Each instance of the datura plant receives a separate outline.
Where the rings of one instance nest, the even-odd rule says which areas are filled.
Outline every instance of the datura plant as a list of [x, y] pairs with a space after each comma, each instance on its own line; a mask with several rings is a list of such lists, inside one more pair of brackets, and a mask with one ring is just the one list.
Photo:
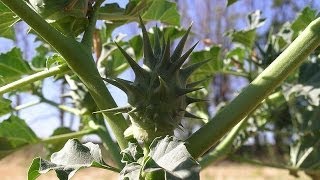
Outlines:
[[56, 28], [66, 35], [71, 36], [76, 36], [83, 32], [88, 23], [87, 14], [91, 7], [92, 0], [29, 0], [30, 5], [34, 8], [34, 10], [44, 18], [51, 24]]
[[117, 44], [119, 49], [134, 71], [135, 77], [133, 82], [118, 78], [113, 79], [105, 77], [105, 81], [123, 90], [128, 95], [128, 106], [104, 110], [103, 112], [118, 113], [128, 113], [132, 124], [125, 132], [125, 136], [132, 136], [139, 141], [149, 144], [157, 137], [172, 135], [175, 129], [180, 126], [182, 117], [199, 118], [185, 110], [188, 105], [202, 100], [187, 96], [188, 93], [201, 89], [201, 87], [196, 87], [198, 83], [188, 82], [188, 78], [193, 72], [208, 61], [203, 61], [186, 67], [182, 67], [197, 44], [194, 45], [182, 55], [182, 52], [191, 27], [187, 31], [178, 44], [171, 56], [170, 53], [170, 39], [166, 41], [164, 36], [161, 44], [157, 27], [154, 36], [154, 45], [153, 49], [145, 27], [140, 17], [140, 20], [142, 29], [144, 48], [143, 67], [139, 66], [137, 62], [131, 58], [129, 54]]

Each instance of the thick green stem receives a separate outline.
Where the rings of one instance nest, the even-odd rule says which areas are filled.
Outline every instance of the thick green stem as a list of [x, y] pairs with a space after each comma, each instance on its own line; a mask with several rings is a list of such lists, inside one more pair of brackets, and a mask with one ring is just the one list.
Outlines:
[[[93, 59], [91, 52], [87, 46], [81, 44], [71, 37], [67, 37], [62, 34], [55, 29], [50, 25], [27, 5], [25, 1], [19, 0], [1, 0], [4, 4], [14, 12], [22, 19], [41, 36], [59, 52], [65, 59], [67, 63], [70, 68], [81, 80], [87, 87], [89, 91], [96, 103], [99, 109], [108, 109], [116, 106], [116, 104], [101, 78], [99, 74]], [[123, 134], [128, 125], [123, 116], [119, 115], [105, 114], [108, 116], [107, 121], [114, 133], [118, 143], [122, 149], [126, 148], [128, 143]]]
[[86, 135], [94, 133], [94, 131], [97, 131], [92, 129], [86, 129], [88, 130], [84, 130], [72, 133], [58, 135], [50, 137], [45, 139], [41, 139], [40, 142], [43, 143], [53, 143], [58, 141], [67, 140], [72, 138], [76, 138]]
[[59, 74], [67, 73], [70, 70], [67, 65], [58, 65], [60, 66], [53, 67], [49, 69], [44, 70], [28, 76], [21, 79], [8, 84], [4, 86], [0, 87], [0, 95], [8, 92], [13, 91], [17, 89], [35, 82], [39, 80], [41, 80], [45, 78]]
[[196, 158], [203, 154], [215, 144], [232, 128], [252, 111], [279, 85], [285, 80], [287, 76], [297, 68], [308, 56], [312, 51], [320, 45], [320, 17], [311, 23], [280, 56], [253, 81], [229, 104], [225, 107], [210, 121], [187, 139], [187, 147], [192, 156]]
[[205, 156], [199, 160], [202, 170], [203, 169], [207, 167], [212, 163], [222, 159], [226, 157], [231, 151], [232, 147], [232, 145], [240, 130], [243, 129], [247, 119], [244, 119], [233, 128], [228, 134], [215, 148], [215, 149]]

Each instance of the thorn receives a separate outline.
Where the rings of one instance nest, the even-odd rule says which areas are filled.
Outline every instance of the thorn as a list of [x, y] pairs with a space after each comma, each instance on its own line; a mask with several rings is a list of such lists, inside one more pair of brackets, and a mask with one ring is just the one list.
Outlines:
[[169, 89], [166, 82], [160, 77], [162, 76], [158, 76], [159, 81], [159, 85], [155, 90], [154, 92], [158, 94], [158, 95], [161, 97], [159, 98], [164, 97], [166, 96], [166, 92], [168, 92], [168, 88]]
[[188, 36], [192, 26], [191, 24], [190, 26], [184, 35], [181, 39], [174, 51], [170, 59], [172, 60], [170, 61], [174, 60], [179, 59], [181, 55], [185, 44]]
[[127, 89], [121, 84], [114, 79], [108, 78], [102, 78], [103, 80], [112, 85], [117, 87], [123, 91], [127, 93], [128, 93]]
[[100, 110], [100, 111], [93, 112], [94, 114], [101, 113], [126, 113], [130, 111], [131, 109], [132, 111], [132, 106], [130, 105], [122, 107], [120, 107], [112, 108], [104, 110]]
[[203, 65], [209, 62], [212, 59], [207, 59], [209, 60], [202, 61], [191, 65], [187, 67], [182, 69], [181, 72], [182, 76], [181, 77], [185, 78], [182, 81], [184, 82], [189, 78], [192, 73]]
[[[170, 39], [168, 39], [166, 44], [164, 48], [164, 50], [160, 63], [160, 68], [166, 68], [166, 65], [170, 64]], [[165, 41], [164, 42], [165, 44]]]
[[[163, 33], [162, 35], [162, 53], [165, 49], [166, 45], [165, 37]], [[169, 38], [168, 39], [169, 41]]]
[[134, 94], [135, 95], [139, 95], [141, 94], [139, 90], [136, 86], [133, 85], [133, 82], [126, 80], [118, 78], [115, 78], [115, 82], [116, 81], [127, 89], [127, 91]]
[[134, 107], [136, 108], [132, 108], [128, 113], [127, 111], [128, 114], [133, 113], [138, 111], [138, 108]]
[[136, 94], [134, 95], [139, 95], [140, 93], [137, 88], [133, 85], [132, 84], [133, 82], [118, 78], [113, 79], [107, 78], [102, 78], [102, 79], [111, 84], [117, 87], [126, 93], [126, 94], [131, 93]]
[[208, 102], [208, 100], [195, 98], [190, 97], [186, 96], [186, 102], [188, 105], [193, 103], [202, 102]]
[[199, 87], [197, 88], [190, 88], [182, 89], [182, 88], [177, 90], [178, 97], [179, 96], [181, 96], [189, 93], [195, 91], [199, 90], [205, 87]]
[[156, 57], [160, 57], [161, 55], [161, 48], [159, 36], [159, 31], [157, 25], [156, 26], [154, 30], [154, 54]]
[[213, 77], [207, 77], [207, 78], [194, 82], [190, 83], [186, 85], [187, 88], [191, 88], [195, 87], [203, 82], [208, 80], [212, 78]]
[[155, 60], [154, 56], [150, 41], [148, 34], [148, 33], [144, 24], [143, 25], [143, 21], [140, 15], [139, 14], [139, 18], [142, 31], [143, 39], [144, 55], [144, 62], [145, 60], [144, 65], [145, 63], [148, 67], [152, 67], [156, 62], [153, 61]]
[[202, 118], [190, 113], [191, 112], [185, 111], [185, 113], [184, 117], [190, 118], [199, 119], [203, 120], [203, 118]]
[[180, 70], [180, 68], [187, 59], [192, 52], [199, 42], [199, 41], [193, 45], [185, 54], [176, 61], [175, 60], [170, 68], [170, 72], [173, 73], [177, 71], [179, 68]]
[[114, 43], [116, 44], [120, 51], [125, 57], [125, 58], [133, 70], [136, 76], [136, 77], [140, 78], [144, 78], [144, 73], [145, 75], [144, 69], [139, 66], [137, 62], [132, 59], [131, 56], [128, 55], [125, 50], [120, 47], [115, 41]]

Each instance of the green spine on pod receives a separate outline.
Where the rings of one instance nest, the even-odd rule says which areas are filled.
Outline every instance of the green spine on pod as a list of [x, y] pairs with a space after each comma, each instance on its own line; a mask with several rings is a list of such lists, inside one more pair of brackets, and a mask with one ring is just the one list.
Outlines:
[[140, 17], [142, 31], [144, 48], [143, 67], [139, 66], [135, 60], [134, 60], [116, 43], [119, 49], [135, 73], [135, 78], [133, 82], [118, 78], [113, 79], [109, 78], [103, 79], [107, 82], [123, 90], [128, 95], [128, 106], [104, 110], [104, 112], [117, 113], [128, 113], [130, 117], [132, 124], [129, 130], [136, 139], [148, 144], [156, 137], [168, 135], [172, 135], [174, 130], [179, 126], [183, 117], [200, 118], [184, 110], [188, 105], [202, 100], [189, 97], [185, 94], [201, 89], [202, 88], [196, 87], [196, 83], [187, 83], [188, 78], [195, 70], [209, 61], [204, 61], [182, 68], [183, 65], [198, 43], [193, 46], [183, 54], [182, 53], [184, 46], [191, 28], [189, 28], [176, 47], [172, 55], [170, 55], [170, 40], [165, 41], [163, 37], [162, 46], [159, 39], [159, 33], [157, 27], [154, 36], [154, 47], [152, 47], [145, 27]]

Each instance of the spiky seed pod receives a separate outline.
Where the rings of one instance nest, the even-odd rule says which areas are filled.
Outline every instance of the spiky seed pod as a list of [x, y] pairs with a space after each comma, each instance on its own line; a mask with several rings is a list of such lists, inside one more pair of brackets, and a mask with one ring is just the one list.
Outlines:
[[127, 94], [129, 106], [128, 107], [108, 109], [104, 111], [115, 113], [128, 113], [131, 118], [132, 125], [130, 130], [135, 138], [146, 143], [150, 143], [156, 137], [167, 135], [172, 135], [175, 128], [179, 127], [182, 117], [199, 118], [185, 111], [188, 104], [201, 101], [198, 99], [191, 98], [185, 95], [202, 88], [194, 87], [195, 83], [187, 84], [187, 79], [193, 72], [207, 61], [205, 61], [183, 68], [182, 66], [197, 44], [197, 43], [183, 55], [181, 55], [191, 27], [187, 31], [178, 44], [172, 55], [170, 55], [170, 39], [166, 42], [163, 38], [162, 47], [159, 38], [158, 30], [155, 31], [154, 49], [153, 50], [145, 27], [140, 17], [143, 37], [144, 49], [143, 67], [141, 67], [116, 43], [119, 49], [133, 70], [136, 78], [133, 82], [117, 78], [113, 79], [106, 78], [105, 81], [121, 89]]

